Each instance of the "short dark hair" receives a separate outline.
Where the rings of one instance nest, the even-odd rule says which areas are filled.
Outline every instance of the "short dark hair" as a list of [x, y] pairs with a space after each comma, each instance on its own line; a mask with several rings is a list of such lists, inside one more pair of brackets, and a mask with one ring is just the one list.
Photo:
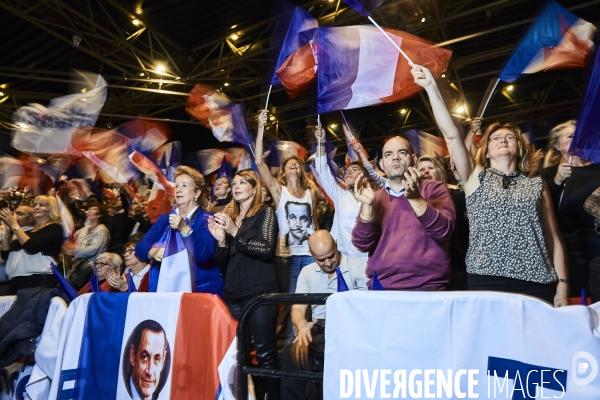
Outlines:
[[307, 208], [309, 218], [312, 218], [312, 209], [309, 203], [302, 203], [293, 201], [289, 201], [285, 204], [284, 208], [286, 213], [286, 217], [288, 217], [289, 216], [288, 207], [291, 205], [303, 206]]
[[128, 247], [133, 245], [135, 247], [140, 240], [144, 238], [145, 234], [146, 233], [140, 232], [138, 232], [134, 234], [129, 238], [129, 240], [124, 244], [123, 248], [124, 250]]
[[123, 379], [125, 384], [126, 389], [132, 398], [131, 388], [129, 383], [131, 375], [133, 371], [133, 367], [130, 362], [129, 355], [131, 346], [133, 346], [135, 354], [138, 351], [142, 336], [145, 330], [156, 333], [163, 333], [165, 341], [164, 352], [165, 354], [163, 368], [160, 374], [158, 383], [155, 391], [152, 396], [153, 400], [157, 399], [161, 391], [165, 385], [170, 368], [171, 361], [170, 346], [163, 328], [157, 321], [151, 320], [146, 320], [139, 323], [134, 329], [128, 339], [123, 353], [122, 360]]

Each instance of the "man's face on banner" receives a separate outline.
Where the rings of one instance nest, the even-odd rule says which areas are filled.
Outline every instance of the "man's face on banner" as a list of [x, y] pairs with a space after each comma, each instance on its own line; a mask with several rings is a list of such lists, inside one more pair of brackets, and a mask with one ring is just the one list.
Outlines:
[[312, 224], [310, 212], [310, 208], [308, 204], [298, 204], [288, 203], [286, 208], [287, 214], [287, 218], [290, 233], [296, 241], [300, 242], [307, 239], [310, 234], [308, 230]]
[[165, 351], [165, 336], [164, 332], [154, 332], [146, 328], [142, 333], [139, 347], [136, 353], [133, 344], [130, 349], [130, 361], [133, 367], [131, 378], [134, 385], [141, 397], [146, 398], [150, 398], [155, 391], [159, 383], [160, 375], [164, 365]]

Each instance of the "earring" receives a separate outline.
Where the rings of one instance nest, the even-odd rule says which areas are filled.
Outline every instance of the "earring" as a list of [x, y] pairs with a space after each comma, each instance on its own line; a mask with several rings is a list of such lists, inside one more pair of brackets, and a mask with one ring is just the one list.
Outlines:
[[197, 202], [198, 201], [198, 197], [195, 197], [194, 200], [194, 202]]

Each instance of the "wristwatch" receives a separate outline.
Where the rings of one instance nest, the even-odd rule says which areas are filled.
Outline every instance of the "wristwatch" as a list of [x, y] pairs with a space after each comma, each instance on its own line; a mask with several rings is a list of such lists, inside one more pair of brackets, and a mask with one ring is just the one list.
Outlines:
[[566, 284], [570, 283], [568, 279], [563, 279], [559, 278], [559, 282], [568, 283]]

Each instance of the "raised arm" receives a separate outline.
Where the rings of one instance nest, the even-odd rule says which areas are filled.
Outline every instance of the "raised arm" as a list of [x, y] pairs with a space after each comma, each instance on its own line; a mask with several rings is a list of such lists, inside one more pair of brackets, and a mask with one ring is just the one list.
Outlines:
[[266, 123], [268, 110], [262, 110], [258, 117], [258, 131], [255, 146], [255, 161], [261, 178], [272, 195], [275, 208], [279, 207], [278, 206], [281, 194], [281, 186], [273, 177], [269, 168], [264, 162], [263, 157], [264, 152], [263, 141], [260, 134], [262, 128]]
[[[379, 188], [383, 188], [385, 186], [387, 179], [377, 172], [373, 167], [368, 159], [368, 156], [361, 143], [354, 136], [350, 144], [354, 150], [360, 158], [371, 179], [376, 183]], [[350, 133], [349, 129], [344, 123], [343, 127], [345, 134], [346, 132]]]
[[416, 84], [424, 88], [428, 95], [436, 122], [446, 141], [450, 154], [454, 161], [458, 174], [463, 182], [468, 182], [476, 167], [475, 161], [465, 144], [461, 133], [455, 125], [438, 89], [435, 79], [427, 68], [418, 65], [411, 70]]

